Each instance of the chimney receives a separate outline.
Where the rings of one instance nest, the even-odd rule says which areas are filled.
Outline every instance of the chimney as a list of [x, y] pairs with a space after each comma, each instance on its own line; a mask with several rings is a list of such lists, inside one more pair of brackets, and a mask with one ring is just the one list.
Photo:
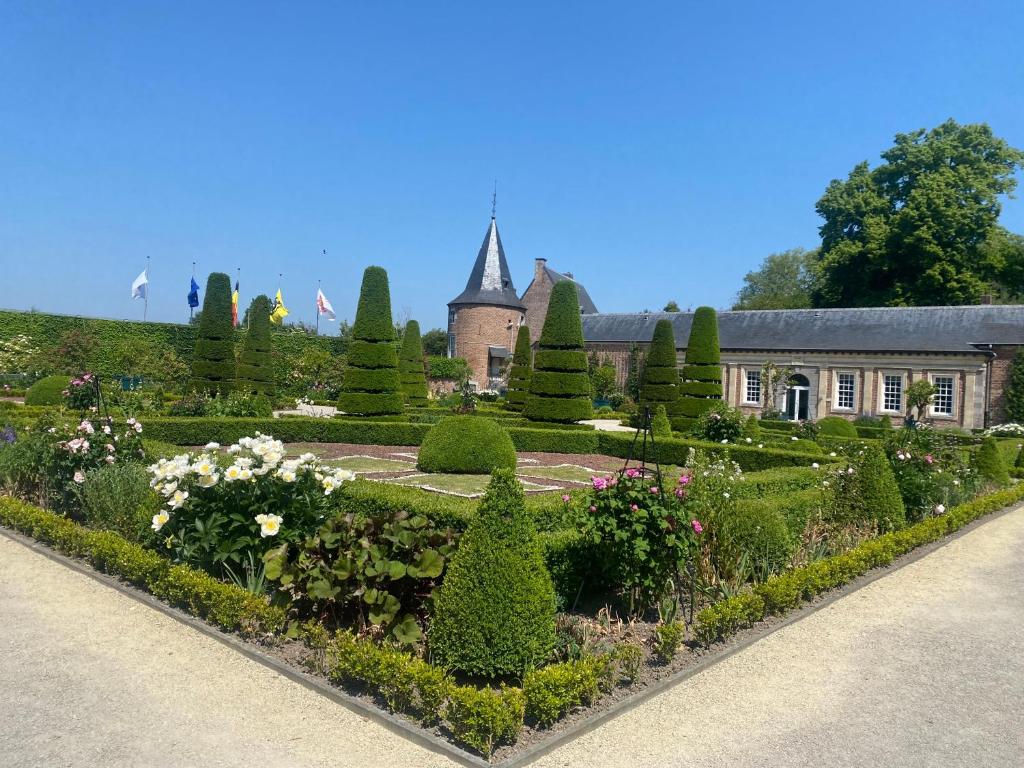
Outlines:
[[539, 279], [543, 276], [546, 265], [546, 258], [535, 258], [535, 279]]
[[574, 280], [574, 277], [572, 272], [564, 272], [565, 276], [571, 280]]
[[985, 294], [981, 296], [980, 303], [983, 305], [991, 305], [993, 301], [993, 298], [991, 294]]

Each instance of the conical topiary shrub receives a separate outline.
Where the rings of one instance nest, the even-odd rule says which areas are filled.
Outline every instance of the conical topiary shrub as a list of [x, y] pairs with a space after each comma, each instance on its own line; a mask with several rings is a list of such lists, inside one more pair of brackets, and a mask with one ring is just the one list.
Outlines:
[[853, 475], [841, 476], [845, 484], [837, 494], [837, 523], [859, 523], [876, 522], [881, 530], [889, 531], [904, 527], [906, 520], [905, 508], [893, 470], [884, 452], [879, 447], [868, 447], [852, 461]]
[[717, 316], [715, 310], [709, 307], [699, 307], [693, 316], [684, 365], [681, 374], [680, 397], [677, 402], [674, 415], [695, 418], [707, 411], [715, 400], [721, 400], [723, 391], [722, 387]]
[[651, 430], [655, 438], [660, 439], [672, 439], [672, 430], [670, 422], [667, 416], [666, 409], [664, 404], [659, 404], [654, 411], [651, 424]]
[[222, 273], [211, 273], [208, 278], [192, 364], [189, 386], [191, 390], [225, 394], [234, 389], [236, 377], [236, 366], [234, 340], [234, 331], [231, 312], [231, 288], [229, 275]]
[[413, 407], [421, 407], [426, 406], [428, 402], [423, 350], [419, 325], [417, 321], [411, 320], [406, 323], [399, 363], [400, 380], [402, 393], [406, 403]]
[[253, 299], [247, 313], [248, 325], [243, 348], [238, 360], [237, 373], [237, 389], [246, 393], [271, 394], [274, 389], [274, 371], [272, 361], [270, 320], [271, 304], [270, 299], [263, 294]]
[[400, 414], [403, 409], [403, 400], [400, 388], [400, 380], [387, 274], [382, 267], [370, 266], [364, 273], [352, 336], [347, 355], [347, 367], [344, 374], [338, 404], [340, 410], [348, 414], [371, 416], [377, 415]]
[[641, 378], [641, 407], [649, 407], [653, 416], [657, 411], [659, 406], [663, 406], [667, 412], [674, 412], [679, 394], [679, 375], [676, 364], [676, 346], [671, 320], [664, 319], [657, 321]]
[[555, 284], [551, 293], [546, 317], [534, 362], [534, 369], [530, 383], [530, 392], [523, 411], [528, 420], [569, 423], [592, 418], [591, 388], [586, 354], [583, 347], [583, 334], [576, 286], [574, 282], [567, 280]]
[[1009, 474], [999, 450], [998, 444], [994, 437], [989, 436], [984, 438], [977, 455], [976, 468], [982, 480], [1002, 485], [1009, 483], [1010, 479]]
[[433, 661], [455, 670], [485, 677], [520, 676], [529, 668], [546, 660], [555, 642], [555, 593], [531, 519], [526, 511], [522, 488], [511, 469], [496, 470], [475, 517], [461, 540], [435, 599], [434, 616], [428, 639]]
[[523, 411], [529, 392], [530, 381], [532, 376], [532, 355], [529, 326], [521, 325], [518, 331], [509, 378], [506, 409], [514, 411]]

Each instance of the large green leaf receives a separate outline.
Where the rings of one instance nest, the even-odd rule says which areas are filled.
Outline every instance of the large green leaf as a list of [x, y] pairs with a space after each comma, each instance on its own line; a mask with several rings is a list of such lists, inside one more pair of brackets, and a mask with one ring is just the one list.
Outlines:
[[408, 569], [409, 575], [418, 578], [435, 578], [439, 576], [443, 570], [445, 561], [444, 557], [436, 550], [429, 549], [422, 552]]
[[397, 623], [393, 626], [391, 631], [394, 637], [402, 644], [413, 644], [419, 641], [422, 637], [422, 633], [420, 628], [413, 615], [409, 614], [404, 614]]

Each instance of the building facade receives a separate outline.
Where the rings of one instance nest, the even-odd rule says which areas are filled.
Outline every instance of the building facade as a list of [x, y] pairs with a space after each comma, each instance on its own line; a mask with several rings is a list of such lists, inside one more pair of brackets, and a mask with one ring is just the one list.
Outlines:
[[[897, 424], [907, 415], [906, 390], [913, 382], [927, 378], [937, 390], [927, 415], [931, 422], [971, 429], [1005, 421], [1003, 403], [1011, 360], [1024, 342], [1024, 306], [981, 306], [749, 311], [719, 313], [719, 333], [725, 401], [747, 413], [761, 413], [769, 406], [791, 419], [816, 419], [836, 414], [845, 418], [889, 415]], [[692, 313], [585, 314], [583, 324], [587, 348], [616, 365], [621, 385], [626, 379], [630, 348], [647, 348], [657, 320], [669, 317], [673, 322], [679, 365], [683, 363]], [[764, 363], [770, 362], [792, 374], [774, 392], [766, 393], [761, 378]]]
[[546, 315], [551, 292], [556, 283], [569, 280], [576, 284], [581, 314], [596, 314], [598, 311], [585, 287], [576, 280], [571, 272], [560, 273], [548, 267], [546, 258], [536, 258], [535, 263], [534, 277], [521, 298], [526, 308], [525, 321], [530, 329], [532, 345], [538, 343]]

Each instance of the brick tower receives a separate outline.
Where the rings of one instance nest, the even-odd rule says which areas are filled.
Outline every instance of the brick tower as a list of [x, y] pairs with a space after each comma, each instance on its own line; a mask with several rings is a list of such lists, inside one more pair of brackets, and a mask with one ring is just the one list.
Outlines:
[[511, 357], [517, 332], [525, 317], [525, 306], [518, 297], [511, 276], [493, 215], [464, 291], [448, 304], [449, 356], [466, 358], [471, 370], [470, 380], [480, 389], [504, 389], [507, 363]]

